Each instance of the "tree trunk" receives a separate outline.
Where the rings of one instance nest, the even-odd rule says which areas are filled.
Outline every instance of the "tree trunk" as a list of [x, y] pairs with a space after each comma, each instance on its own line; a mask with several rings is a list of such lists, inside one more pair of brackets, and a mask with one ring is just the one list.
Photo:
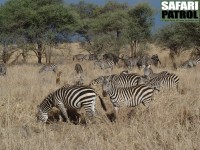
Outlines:
[[38, 56], [38, 63], [41, 64], [42, 62], [42, 47], [43, 49], [42, 45], [43, 46], [41, 41], [38, 41], [37, 43], [38, 47], [37, 54], [38, 52], [37, 58]]
[[8, 63], [7, 62], [9, 59], [8, 49], [8, 45], [5, 43], [4, 42], [3, 49], [2, 59], [4, 63]]
[[137, 51], [138, 43], [136, 39], [134, 43], [135, 48], [134, 53], [134, 57], [138, 56], [137, 55]]
[[45, 54], [46, 60], [46, 64], [50, 64], [51, 62], [52, 50], [52, 46], [50, 44], [49, 48], [45, 49]]
[[136, 39], [135, 41], [131, 42], [130, 46], [131, 50], [131, 57], [133, 58], [137, 56], [137, 52], [138, 42]]
[[134, 44], [132, 43], [130, 44], [131, 52], [131, 57], [134, 57]]

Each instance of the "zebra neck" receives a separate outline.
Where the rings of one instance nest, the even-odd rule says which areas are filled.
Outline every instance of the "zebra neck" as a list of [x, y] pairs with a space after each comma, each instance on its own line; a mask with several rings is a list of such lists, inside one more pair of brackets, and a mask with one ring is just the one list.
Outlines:
[[109, 92], [107, 92], [110, 97], [111, 98], [115, 97], [116, 93], [118, 93], [118, 89], [115, 89], [117, 88], [113, 86], [110, 90], [107, 91]]
[[41, 109], [43, 113], [45, 113], [49, 112], [52, 108], [53, 107], [55, 106], [53, 96], [53, 94], [49, 94], [43, 101], [40, 105], [40, 109]]

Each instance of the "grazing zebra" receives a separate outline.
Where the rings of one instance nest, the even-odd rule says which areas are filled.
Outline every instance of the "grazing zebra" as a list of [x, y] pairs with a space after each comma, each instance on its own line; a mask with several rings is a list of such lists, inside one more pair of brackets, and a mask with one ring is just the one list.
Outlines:
[[97, 66], [98, 66], [102, 69], [106, 69], [110, 68], [112, 70], [115, 64], [114, 63], [112, 60], [96, 60], [94, 63], [95, 68]]
[[179, 79], [180, 78], [176, 75], [172, 73], [169, 73], [161, 76], [157, 76], [149, 80], [147, 78], [143, 77], [142, 76], [138, 82], [139, 86], [140, 84], [144, 84], [151, 87], [152, 88], [158, 90], [159, 92], [161, 88], [166, 88], [170, 89], [174, 87], [176, 87], [176, 88], [178, 92]]
[[85, 56], [85, 54], [78, 54], [73, 56], [73, 61], [77, 60], [78, 61], [83, 61], [83, 60]]
[[144, 76], [148, 78], [149, 80], [154, 78], [158, 76], [164, 76], [171, 73], [168, 72], [166, 71], [163, 71], [159, 73], [154, 73], [152, 69], [151, 70], [151, 65], [149, 65], [145, 67], [144, 70]]
[[[59, 89], [54, 92], [50, 93], [42, 102], [38, 107], [37, 120], [41, 122], [47, 122], [48, 117], [48, 113], [53, 107], [57, 107], [61, 112], [67, 121], [69, 120], [68, 118], [67, 109], [79, 109], [83, 107], [89, 117], [93, 117], [95, 114], [95, 108], [96, 98], [97, 94], [95, 93], [94, 89], [91, 88], [86, 86], [65, 86]], [[103, 108], [106, 112], [106, 108], [104, 103], [100, 96], [99, 97], [100, 101]]]
[[108, 94], [113, 105], [115, 110], [116, 115], [117, 115], [117, 111], [119, 107], [123, 106], [132, 107], [139, 105], [141, 102], [144, 106], [152, 100], [153, 92], [154, 94], [154, 89], [145, 85], [139, 85], [126, 88], [117, 88], [115, 84], [109, 79], [105, 79], [103, 83], [103, 91]]
[[6, 75], [7, 69], [6, 65], [4, 64], [0, 64], [0, 76], [2, 76]]
[[39, 71], [39, 73], [51, 71], [53, 71], [55, 74], [57, 70], [57, 65], [55, 64], [46, 64], [48, 65], [44, 65]]
[[82, 67], [78, 62], [75, 66], [75, 70], [77, 74], [79, 74], [83, 73], [83, 71]]
[[196, 65], [200, 63], [200, 58], [193, 58], [195, 59], [190, 59], [186, 61], [179, 66], [179, 68], [184, 68], [184, 69], [196, 67]]

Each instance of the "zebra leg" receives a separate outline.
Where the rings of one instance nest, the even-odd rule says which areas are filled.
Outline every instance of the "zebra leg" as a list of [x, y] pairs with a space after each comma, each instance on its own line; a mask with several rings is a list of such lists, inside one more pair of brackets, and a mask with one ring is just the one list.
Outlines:
[[118, 121], [118, 117], [119, 107], [114, 106], [114, 111], [116, 123]]
[[65, 104], [59, 104], [58, 107], [59, 108], [61, 112], [64, 116], [66, 120], [67, 123], [69, 120], [68, 113], [67, 115], [67, 110], [64, 105]]

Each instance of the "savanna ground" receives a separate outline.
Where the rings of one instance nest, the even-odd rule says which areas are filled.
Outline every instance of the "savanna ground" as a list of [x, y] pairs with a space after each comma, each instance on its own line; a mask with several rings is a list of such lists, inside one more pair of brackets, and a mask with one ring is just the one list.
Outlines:
[[[200, 65], [193, 69], [183, 70], [172, 70], [171, 64], [168, 55], [168, 51], [162, 51], [159, 49], [151, 46], [149, 53], [152, 54], [158, 53], [163, 65], [157, 68], [152, 68], [157, 72], [165, 70], [173, 72], [179, 76], [180, 80], [179, 92], [175, 91], [165, 91], [154, 95], [154, 99], [148, 112], [143, 105], [132, 108], [122, 108], [119, 113], [119, 122], [113, 123], [108, 120], [105, 113], [101, 107], [97, 98], [97, 110], [99, 113], [99, 117], [95, 119], [95, 123], [87, 125], [74, 125], [73, 123], [55, 122], [47, 125], [36, 122], [36, 117], [37, 107], [48, 93], [58, 88], [55, 83], [55, 74], [51, 73], [44, 73], [40, 75], [38, 72], [41, 66], [35, 65], [36, 59], [34, 55], [30, 54], [27, 64], [8, 66], [7, 75], [0, 78], [0, 149], [15, 150], [39, 150], [43, 149], [56, 150], [76, 149], [89, 150], [107, 150], [123, 149], [138, 150], [198, 150], [200, 147], [200, 103], [199, 92], [200, 78], [199, 74], [200, 70]], [[75, 44], [61, 47], [54, 52], [53, 62], [58, 64], [59, 68], [63, 73], [61, 76], [61, 84], [68, 83], [73, 84], [76, 79], [74, 68], [76, 62], [73, 62], [71, 56], [80, 52], [85, 53]], [[102, 71], [98, 69], [94, 70], [91, 62], [84, 62], [80, 62], [85, 71], [84, 76], [84, 83], [87, 84], [93, 79], [101, 75], [109, 74], [109, 71]], [[107, 105], [108, 109], [108, 114], [112, 112], [112, 106], [108, 98], [103, 98]], [[189, 52], [185, 52], [180, 57], [179, 63], [185, 60], [189, 57]], [[117, 73], [122, 72], [123, 68], [115, 67], [112, 73]], [[131, 72], [135, 72], [142, 74], [143, 72], [134, 68]], [[100, 88], [96, 91], [101, 94]]]

